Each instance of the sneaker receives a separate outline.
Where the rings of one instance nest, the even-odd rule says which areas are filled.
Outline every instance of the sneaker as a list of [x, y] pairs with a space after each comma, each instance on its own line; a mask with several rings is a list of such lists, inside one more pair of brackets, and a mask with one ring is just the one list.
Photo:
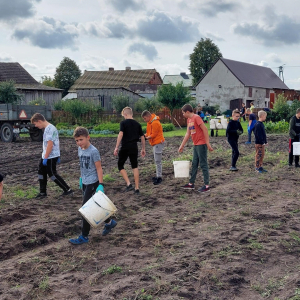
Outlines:
[[69, 191], [65, 191], [59, 196], [64, 196], [73, 195], [73, 190], [71, 189], [67, 190]]
[[269, 172], [263, 168], [262, 169], [263, 172]]
[[154, 185], [158, 185], [162, 183], [162, 179], [163, 178], [159, 177], [154, 181], [153, 182]]
[[41, 192], [34, 198], [36, 199], [40, 199], [48, 196], [47, 195], [46, 193], [41, 193]]
[[85, 237], [81, 235], [78, 238], [74, 239], [69, 239], [69, 242], [75, 245], [79, 245], [81, 244], [88, 243], [89, 240], [88, 237]]
[[292, 167], [292, 164], [290, 163], [287, 165], [290, 167]]
[[153, 182], [157, 180], [157, 177], [152, 177], [152, 180]]
[[210, 187], [208, 185], [208, 188], [205, 184], [204, 186], [198, 189], [198, 192], [202, 192], [201, 193], [210, 191]]
[[294, 168], [300, 168], [300, 165], [298, 164], [294, 166], [296, 167]]
[[139, 189], [135, 189], [134, 193], [135, 195], [139, 195], [140, 191], [139, 193]]
[[263, 173], [263, 168], [261, 166], [260, 168], [256, 168], [256, 172], [261, 173]]
[[110, 224], [105, 224], [103, 232], [102, 231], [102, 236], [105, 236], [110, 233], [113, 228], [117, 225], [117, 222], [114, 220], [112, 218]]
[[194, 190], [194, 184], [191, 184], [189, 183], [183, 186], [181, 186], [181, 188], [190, 190]]
[[238, 169], [237, 168], [232, 166], [229, 170], [232, 171], [238, 171]]
[[246, 142], [244, 143], [246, 144], [250, 144], [252, 143], [248, 141]]
[[133, 184], [130, 184], [127, 186], [125, 191], [127, 192], [132, 190], [135, 188], [131, 185]]

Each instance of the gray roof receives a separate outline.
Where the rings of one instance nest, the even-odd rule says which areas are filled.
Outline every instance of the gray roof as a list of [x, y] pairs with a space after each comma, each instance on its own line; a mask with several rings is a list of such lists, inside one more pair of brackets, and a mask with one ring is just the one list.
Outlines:
[[[277, 75], [269, 68], [247, 63], [232, 60], [223, 58], [219, 58], [239, 81], [246, 86], [253, 87], [257, 87], [273, 89], [289, 89]], [[208, 72], [200, 79], [199, 84], [206, 75], [213, 67], [217, 63], [218, 59]]]
[[193, 76], [189, 74], [184, 73], [180, 73], [180, 75], [165, 75], [163, 79], [163, 84], [171, 84], [175, 85], [180, 82], [183, 82], [183, 84], [185, 87], [189, 87], [193, 86]]

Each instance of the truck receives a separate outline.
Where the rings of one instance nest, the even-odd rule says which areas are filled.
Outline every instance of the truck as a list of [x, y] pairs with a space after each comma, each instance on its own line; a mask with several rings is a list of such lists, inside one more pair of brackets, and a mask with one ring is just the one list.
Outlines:
[[36, 113], [40, 113], [44, 115], [47, 121], [52, 120], [52, 112], [50, 106], [42, 105], [26, 105], [4, 104], [0, 104], [0, 137], [3, 142], [14, 142], [18, 138], [20, 133], [23, 128], [26, 128], [29, 132], [30, 137], [32, 141], [38, 142], [43, 140], [43, 131], [37, 128], [32, 124], [30, 122], [31, 117]]

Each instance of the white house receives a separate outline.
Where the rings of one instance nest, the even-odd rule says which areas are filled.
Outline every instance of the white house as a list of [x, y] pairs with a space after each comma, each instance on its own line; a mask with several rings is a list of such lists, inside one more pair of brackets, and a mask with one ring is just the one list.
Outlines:
[[246, 107], [250, 107], [250, 103], [254, 102], [255, 107], [270, 107], [270, 98], [274, 100], [274, 89], [288, 90], [289, 89], [273, 71], [269, 68], [251, 64], [235, 61], [223, 58], [219, 58], [211, 68], [205, 73], [196, 86], [196, 99], [202, 106], [207, 105], [211, 106], [216, 105], [220, 105], [220, 110], [223, 111], [230, 109], [242, 108], [242, 103], [246, 103]]

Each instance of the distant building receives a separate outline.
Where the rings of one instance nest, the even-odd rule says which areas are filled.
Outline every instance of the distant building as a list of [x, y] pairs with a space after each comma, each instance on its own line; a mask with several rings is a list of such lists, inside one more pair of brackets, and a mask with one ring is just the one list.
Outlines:
[[162, 85], [162, 80], [159, 73], [154, 69], [131, 70], [129, 66], [124, 70], [115, 70], [111, 68], [107, 71], [85, 71], [81, 77], [77, 79], [73, 86], [69, 89], [69, 93], [77, 93], [77, 98], [85, 100], [88, 99], [100, 102], [103, 107], [107, 110], [112, 110], [112, 105], [111, 100], [114, 95], [124, 94], [129, 96], [133, 103], [140, 98], [145, 97], [151, 98], [156, 94], [158, 86]]
[[196, 86], [196, 99], [202, 106], [207, 105], [220, 105], [221, 112], [229, 109], [242, 108], [242, 103], [246, 103], [246, 107], [250, 107], [250, 103], [254, 102], [255, 107], [270, 107], [275, 100], [275, 90], [288, 91], [289, 89], [273, 71], [269, 68], [242, 62], [227, 59], [223, 58], [219, 58], [209, 70], [209, 71], [205, 73]]
[[14, 62], [0, 62], [0, 82], [3, 82], [12, 80], [15, 82], [15, 86], [18, 92], [22, 97], [22, 104], [27, 104], [31, 101], [39, 99], [43, 99], [47, 105], [49, 105], [53, 108], [54, 103], [62, 99], [62, 92], [63, 90], [43, 85], [36, 81], [19, 63]]
[[193, 77], [191, 74], [187, 74], [184, 72], [182, 72], [178, 75], [165, 75], [163, 79], [163, 84], [170, 84], [175, 85], [181, 82], [182, 82], [184, 86], [189, 88], [192, 97], [196, 97], [196, 90], [193, 85]]

